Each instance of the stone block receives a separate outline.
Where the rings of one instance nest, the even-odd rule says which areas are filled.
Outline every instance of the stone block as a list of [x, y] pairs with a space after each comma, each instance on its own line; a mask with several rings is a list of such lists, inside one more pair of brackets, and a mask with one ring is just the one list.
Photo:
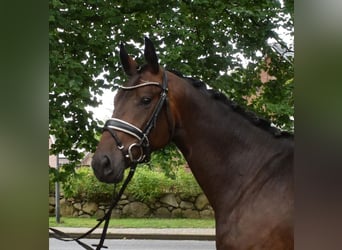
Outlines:
[[203, 210], [199, 212], [200, 216], [200, 218], [206, 219], [210, 219], [214, 218], [214, 212], [212, 210], [206, 209], [204, 210]]
[[168, 194], [164, 196], [160, 199], [160, 203], [161, 202], [165, 204], [170, 206], [178, 208], [177, 207], [179, 206], [177, 202], [176, 198], [174, 194]]
[[180, 204], [180, 208], [185, 209], [192, 209], [194, 207], [193, 203], [185, 201], [182, 201]]
[[94, 217], [98, 219], [103, 218], [103, 217], [105, 214], [104, 210], [99, 209], [95, 212], [94, 216], [96, 216]]
[[54, 214], [55, 210], [55, 207], [51, 205], [49, 205], [49, 214]]
[[63, 198], [60, 202], [60, 212], [61, 216], [70, 217], [73, 215], [74, 209], [72, 205], [64, 199]]
[[169, 218], [171, 217], [171, 213], [168, 209], [164, 207], [162, 207], [158, 208], [155, 212], [155, 217], [160, 218]]
[[124, 200], [120, 200], [118, 203], [118, 205], [125, 205], [129, 203], [130, 202], [126, 199]]
[[55, 197], [49, 197], [49, 205], [53, 205], [54, 207], [55, 203]]
[[119, 209], [113, 209], [111, 216], [111, 218], [120, 218], [122, 214], [121, 210]]
[[75, 209], [80, 210], [82, 209], [82, 204], [78, 202], [79, 203], [74, 203], [73, 206]]
[[186, 218], [191, 218], [195, 219], [200, 218], [199, 212], [197, 210], [187, 209], [185, 210], [183, 210], [182, 213], [183, 217]]
[[92, 215], [98, 210], [98, 205], [94, 202], [87, 202], [83, 205], [82, 210], [86, 213]]
[[140, 218], [147, 217], [149, 214], [150, 216], [150, 209], [146, 204], [139, 202], [134, 202], [130, 203], [125, 206], [124, 207], [122, 211], [123, 215], [130, 217]]
[[183, 216], [182, 209], [178, 208], [176, 209], [174, 209], [171, 214], [171, 217], [174, 218], [183, 218]]
[[203, 209], [208, 205], [209, 205], [209, 202], [207, 198], [204, 194], [200, 194], [197, 198], [195, 202], [195, 206], [198, 210], [202, 210]]

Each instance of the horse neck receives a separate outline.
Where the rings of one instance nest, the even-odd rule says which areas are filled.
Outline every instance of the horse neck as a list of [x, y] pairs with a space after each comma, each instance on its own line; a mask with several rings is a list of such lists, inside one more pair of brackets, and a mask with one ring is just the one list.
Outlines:
[[269, 160], [265, 157], [271, 155], [271, 159], [283, 150], [283, 146], [276, 142], [273, 136], [252, 124], [245, 118], [235, 112], [227, 105], [217, 100], [214, 100], [206, 94], [196, 89], [188, 83], [180, 81], [173, 86], [182, 89], [177, 91], [178, 97], [173, 97], [177, 105], [177, 118], [174, 142], [181, 151], [189, 165], [194, 175], [214, 208], [221, 195], [228, 196], [231, 194], [230, 198], [233, 203], [235, 197], [244, 190], [244, 186], [256, 176], [265, 162]]

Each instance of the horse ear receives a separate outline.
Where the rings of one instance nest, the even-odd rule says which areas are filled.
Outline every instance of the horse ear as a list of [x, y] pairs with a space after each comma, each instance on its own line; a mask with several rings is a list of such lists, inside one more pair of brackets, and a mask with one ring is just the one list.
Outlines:
[[122, 42], [120, 45], [120, 60], [122, 65], [125, 72], [128, 76], [131, 76], [137, 73], [137, 64], [132, 57], [129, 56], [124, 47], [124, 45]]
[[145, 43], [144, 56], [146, 61], [151, 69], [152, 73], [157, 74], [159, 71], [159, 66], [158, 59], [156, 53], [155, 48], [152, 42], [149, 38], [145, 37]]

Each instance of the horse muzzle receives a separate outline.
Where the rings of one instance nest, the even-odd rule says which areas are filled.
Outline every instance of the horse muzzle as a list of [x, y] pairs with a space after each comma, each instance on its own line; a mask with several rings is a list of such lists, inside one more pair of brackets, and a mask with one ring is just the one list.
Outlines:
[[102, 182], [109, 183], [116, 183], [120, 182], [123, 178], [124, 168], [125, 170], [125, 164], [124, 159], [118, 159], [114, 161], [113, 157], [107, 154], [95, 153], [91, 164], [92, 167], [95, 175], [98, 180]]

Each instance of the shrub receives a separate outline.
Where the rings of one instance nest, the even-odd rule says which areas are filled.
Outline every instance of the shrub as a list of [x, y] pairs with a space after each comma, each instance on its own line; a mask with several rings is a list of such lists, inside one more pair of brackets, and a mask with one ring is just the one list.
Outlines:
[[[193, 196], [203, 193], [192, 174], [185, 171], [184, 167], [180, 167], [175, 170], [173, 177], [167, 176], [163, 171], [156, 169], [152, 170], [145, 166], [139, 166], [136, 170], [136, 172], [133, 178], [127, 187], [125, 194], [131, 196], [140, 201], [147, 202], [152, 202], [156, 199], [167, 193], [181, 193], [186, 196]], [[75, 174], [69, 178], [63, 183], [62, 187], [66, 198], [85, 199], [97, 202], [108, 202], [112, 199], [113, 191], [113, 185], [102, 183], [98, 181], [89, 167], [82, 167], [77, 169]], [[116, 191], [118, 191], [121, 185], [119, 184]], [[50, 176], [50, 184], [51, 180], [52, 176]], [[128, 173], [126, 170], [126, 177]]]
[[194, 177], [192, 173], [190, 173], [186, 172], [185, 168], [178, 168], [175, 174], [176, 176], [174, 183], [175, 192], [185, 194], [183, 195], [190, 196], [196, 196], [204, 192], [202, 190], [200, 187]]
[[170, 180], [163, 172], [157, 171], [153, 171], [146, 167], [137, 167], [135, 175], [131, 182], [127, 188], [126, 194], [131, 194], [135, 198], [141, 201], [146, 201], [151, 202], [156, 199], [162, 196], [162, 194], [167, 193], [170, 188]]
[[72, 178], [65, 182], [63, 185], [64, 194], [67, 199], [72, 197], [78, 199], [82, 199], [86, 198], [87, 200], [96, 201], [110, 201], [113, 191], [113, 185], [109, 185], [98, 181], [89, 167], [81, 167], [76, 170], [76, 175]]

